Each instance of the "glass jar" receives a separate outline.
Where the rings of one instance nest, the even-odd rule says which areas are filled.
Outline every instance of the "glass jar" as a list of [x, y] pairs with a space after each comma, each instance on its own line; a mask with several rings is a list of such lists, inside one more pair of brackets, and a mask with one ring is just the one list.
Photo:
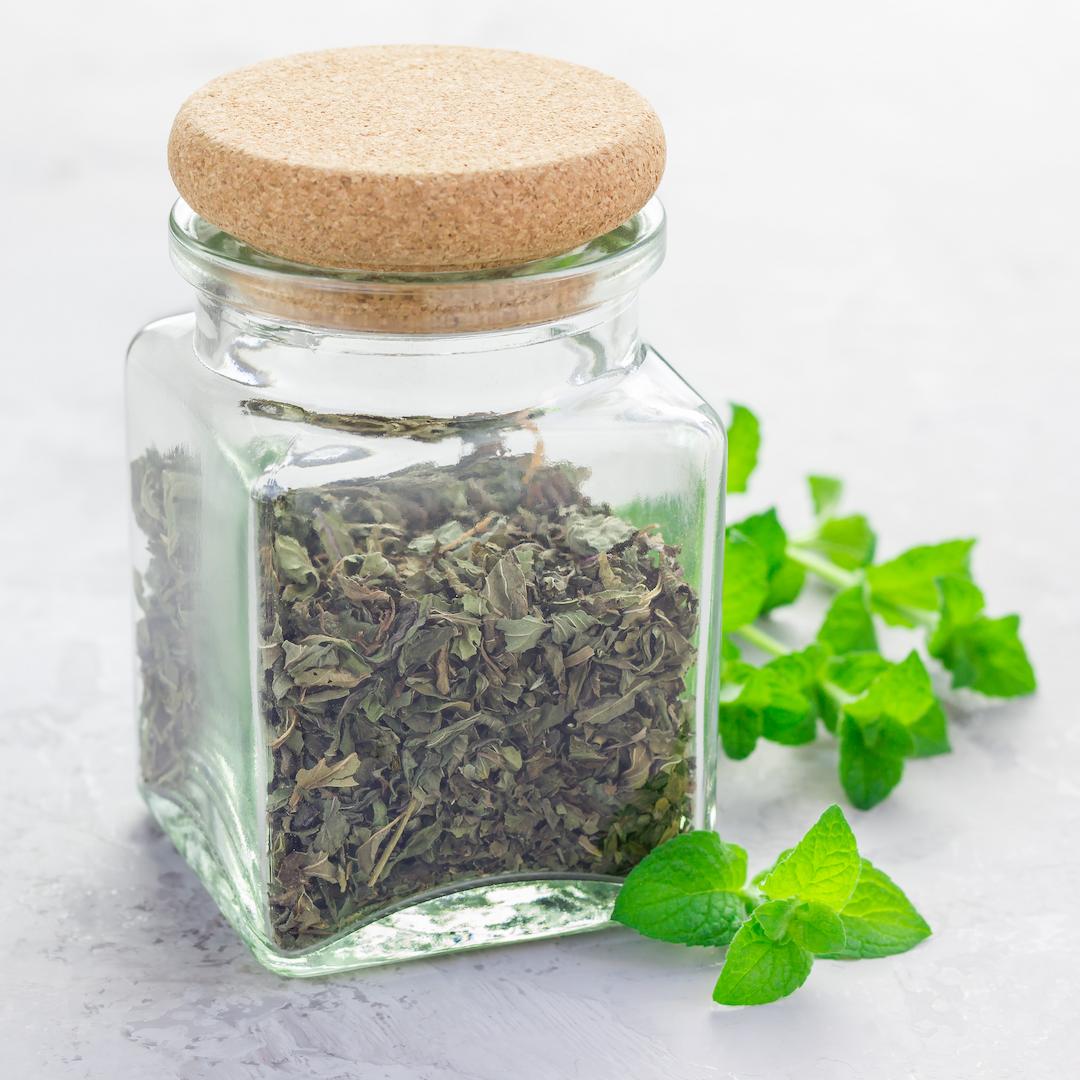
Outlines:
[[134, 339], [128, 358], [128, 413], [136, 580], [141, 790], [151, 810], [260, 961], [280, 974], [313, 975], [438, 952], [585, 930], [606, 924], [621, 878], [651, 849], [679, 831], [714, 826], [724, 434], [715, 413], [638, 335], [638, 288], [663, 258], [664, 216], [655, 198], [626, 224], [564, 256], [495, 270], [395, 275], [315, 269], [254, 251], [177, 203], [171, 221], [172, 259], [196, 291], [196, 312], [153, 322]]

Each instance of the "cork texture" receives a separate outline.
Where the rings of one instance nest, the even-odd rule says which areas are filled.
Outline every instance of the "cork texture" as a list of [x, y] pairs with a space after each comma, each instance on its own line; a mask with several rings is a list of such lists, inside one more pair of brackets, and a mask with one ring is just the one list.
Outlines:
[[176, 118], [169, 141], [169, 168], [181, 196], [204, 218], [247, 243], [273, 255], [317, 266], [392, 271], [464, 270], [507, 265], [563, 253], [620, 225], [646, 204], [659, 183], [665, 160], [664, 132], [651, 106], [626, 83], [584, 67], [525, 53], [452, 46], [371, 46], [302, 54], [265, 62], [216, 78], [187, 100]]

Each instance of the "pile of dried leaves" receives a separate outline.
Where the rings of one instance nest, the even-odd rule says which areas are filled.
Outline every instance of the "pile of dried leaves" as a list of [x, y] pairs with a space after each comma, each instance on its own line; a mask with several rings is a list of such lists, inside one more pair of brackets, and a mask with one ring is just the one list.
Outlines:
[[676, 553], [654, 529], [639, 529], [583, 497], [574, 470], [487, 452], [451, 468], [419, 467], [380, 481], [337, 483], [269, 498], [260, 509], [263, 703], [272, 755], [268, 800], [272, 922], [279, 944], [299, 948], [340, 932], [373, 912], [471, 879], [544, 875], [621, 875], [686, 824], [690, 783], [690, 711], [684, 682], [694, 656], [698, 598], [681, 573]]
[[[507, 457], [489, 444], [452, 468], [424, 466], [370, 482], [343, 482], [280, 494], [259, 505], [262, 707], [269, 746], [268, 835], [271, 877], [269, 902], [275, 937], [287, 949], [309, 946], [390, 907], [478, 878], [622, 876], [654, 847], [684, 827], [689, 813], [691, 708], [685, 678], [693, 661], [698, 599], [657, 528], [637, 528], [581, 495], [582, 473], [527, 457]], [[143, 780], [153, 790], [183, 799], [187, 753], [199, 720], [193, 591], [198, 578], [198, 474], [189, 454], [149, 450], [132, 464], [133, 513], [147, 541], [149, 562], [136, 584], [142, 612], [137, 634], [142, 673], [141, 747]]]
[[162, 792], [178, 786], [182, 777], [185, 744], [197, 719], [196, 670], [192, 661], [194, 596], [193, 590], [197, 565], [198, 471], [189, 453], [178, 448], [163, 454], [151, 448], [131, 464], [131, 489], [134, 520], [145, 536], [148, 559], [145, 571], [135, 577], [136, 600], [141, 613], [136, 628], [136, 646], [140, 662], [142, 689], [140, 716], [140, 771], [144, 783]]

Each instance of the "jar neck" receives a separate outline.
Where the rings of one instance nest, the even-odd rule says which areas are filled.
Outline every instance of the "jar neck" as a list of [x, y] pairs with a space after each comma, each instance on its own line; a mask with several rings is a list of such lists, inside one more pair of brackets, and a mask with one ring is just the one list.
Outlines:
[[641, 353], [636, 288], [585, 311], [552, 320], [506, 330], [443, 334], [345, 332], [288, 323], [231, 305], [210, 294], [197, 293], [194, 342], [197, 358], [214, 373], [252, 388], [253, 398], [322, 413], [358, 413], [382, 416], [456, 416], [477, 413], [508, 413], [551, 406], [571, 388], [614, 377], [637, 364]]

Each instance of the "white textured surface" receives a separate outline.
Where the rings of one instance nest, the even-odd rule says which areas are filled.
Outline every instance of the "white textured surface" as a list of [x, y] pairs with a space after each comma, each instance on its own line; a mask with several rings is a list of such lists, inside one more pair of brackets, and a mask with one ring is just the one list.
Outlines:
[[[981, 1080], [1074, 1075], [1080, 960], [1080, 719], [1076, 704], [1080, 630], [1077, 343], [1080, 339], [1080, 154], [1077, 149], [1079, 10], [1070, 0], [674, 4], [410, 2], [396, 15], [368, 4], [43, 2], [6, 8], [3, 145], [5, 345], [0, 400], [0, 760], [3, 764], [0, 1043], [4, 1075], [21, 1078], [291, 1078], [679, 1080]], [[148, 818], [134, 794], [120, 368], [125, 341], [142, 322], [187, 302], [164, 252], [165, 136], [174, 106], [205, 78], [243, 62], [300, 48], [418, 38], [531, 48], [602, 67], [638, 85], [666, 119], [672, 155], [663, 193], [673, 222], [670, 261], [646, 294], [649, 335], [709, 398], [747, 400], [766, 417], [768, 454], [755, 497], [800, 506], [799, 476], [809, 468], [840, 471], [885, 538], [885, 554], [911, 542], [973, 532], [982, 538], [976, 565], [996, 611], [1021, 609], [1043, 687], [1036, 700], [961, 717], [952, 756], [916, 764], [893, 800], [855, 821], [863, 849], [906, 886], [937, 930], [931, 942], [900, 958], [856, 965], [820, 964], [802, 993], [768, 1009], [725, 1013], [709, 1003], [716, 958], [618, 932], [427, 962], [313, 983], [284, 983], [258, 969]], [[836, 793], [830, 746], [768, 751], [723, 769], [724, 832], [765, 859], [794, 837]]]

